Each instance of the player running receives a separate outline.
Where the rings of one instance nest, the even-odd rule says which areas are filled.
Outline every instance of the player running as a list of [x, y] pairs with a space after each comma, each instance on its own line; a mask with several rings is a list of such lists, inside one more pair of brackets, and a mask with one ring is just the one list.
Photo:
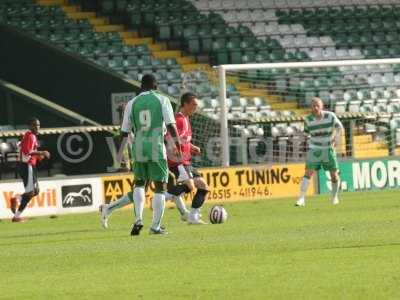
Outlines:
[[323, 101], [319, 98], [313, 98], [311, 105], [311, 114], [306, 116], [304, 122], [304, 132], [310, 136], [309, 145], [309, 149], [306, 156], [306, 163], [305, 174], [300, 186], [300, 195], [295, 205], [298, 206], [305, 206], [305, 195], [314, 172], [319, 170], [321, 167], [325, 170], [330, 172], [332, 187], [331, 200], [334, 205], [339, 204], [338, 193], [340, 186], [340, 180], [338, 172], [339, 168], [337, 160], [337, 156], [334, 147], [340, 143], [343, 130], [343, 125], [333, 112], [323, 110]]
[[175, 140], [172, 146], [178, 157], [180, 156], [180, 146], [172, 108], [171, 104], [168, 98], [160, 94], [156, 91], [157, 87], [155, 77], [149, 74], [142, 76], [141, 85], [142, 92], [126, 104], [121, 130], [123, 138], [127, 138], [130, 132], [133, 131], [135, 137], [132, 143], [133, 172], [135, 181], [133, 191], [122, 197], [121, 202], [124, 203], [134, 202], [135, 221], [131, 231], [131, 235], [139, 235], [143, 225], [143, 212], [145, 200], [145, 187], [148, 182], [153, 181], [155, 185], [155, 193], [152, 201], [153, 215], [152, 224], [150, 228], [150, 234], [166, 234], [165, 228], [160, 228], [165, 206], [165, 193], [168, 180], [168, 168], [166, 154], [166, 149], [164, 143], [164, 136], [167, 130]]
[[36, 168], [38, 161], [44, 158], [50, 159], [50, 153], [47, 151], [38, 151], [38, 142], [37, 137], [40, 127], [40, 121], [36, 118], [31, 118], [28, 122], [29, 130], [24, 135], [19, 147], [20, 148], [19, 155], [19, 174], [23, 181], [25, 191], [22, 195], [11, 198], [10, 208], [13, 214], [12, 222], [23, 222], [26, 220], [20, 217], [27, 205], [33, 197], [39, 194], [39, 188], [37, 176], [37, 168]]
[[[176, 197], [175, 201], [182, 218], [187, 220], [189, 224], [206, 224], [201, 218], [200, 210], [206, 198], [208, 191], [208, 185], [197, 170], [191, 165], [192, 155], [198, 155], [202, 152], [200, 148], [192, 144], [192, 130], [189, 118], [191, 116], [195, 113], [198, 105], [196, 96], [192, 93], [188, 93], [182, 94], [179, 112], [175, 114], [176, 123], [181, 145], [182, 156], [182, 160], [179, 161], [170, 159], [171, 155], [168, 160], [169, 170], [176, 176], [178, 183], [183, 183], [170, 188], [168, 192]], [[193, 198], [190, 213], [186, 208], [182, 200], [182, 194], [191, 192], [196, 186], [197, 190]]]

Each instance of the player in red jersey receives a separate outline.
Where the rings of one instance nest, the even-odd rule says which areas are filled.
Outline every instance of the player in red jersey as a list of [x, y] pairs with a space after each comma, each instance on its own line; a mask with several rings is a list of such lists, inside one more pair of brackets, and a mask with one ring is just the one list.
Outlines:
[[[176, 185], [168, 189], [168, 193], [176, 196], [175, 201], [183, 219], [187, 218], [188, 224], [202, 224], [206, 223], [201, 220], [200, 210], [205, 200], [208, 190], [207, 184], [198, 171], [191, 165], [192, 155], [197, 155], [201, 153], [201, 149], [198, 147], [192, 144], [192, 130], [189, 117], [193, 115], [197, 108], [197, 97], [192, 93], [184, 93], [181, 98], [181, 105], [180, 110], [175, 116], [176, 124], [181, 144], [182, 159], [178, 160], [172, 158], [168, 155], [168, 162], [169, 170], [174, 174], [177, 179], [178, 183], [181, 182], [181, 185]], [[190, 213], [185, 207], [181, 197], [182, 193], [187, 193], [195, 189], [193, 188], [198, 188], [193, 198]]]
[[37, 149], [38, 145], [37, 136], [40, 126], [40, 121], [36, 118], [31, 118], [28, 122], [29, 130], [25, 133], [19, 146], [20, 150], [19, 157], [19, 173], [24, 183], [25, 191], [22, 195], [11, 198], [10, 208], [14, 215], [11, 222], [22, 222], [25, 220], [20, 217], [23, 211], [31, 199], [39, 193], [39, 189], [37, 177], [37, 168], [36, 168], [38, 161], [44, 158], [50, 158], [50, 153], [47, 151], [38, 151]]

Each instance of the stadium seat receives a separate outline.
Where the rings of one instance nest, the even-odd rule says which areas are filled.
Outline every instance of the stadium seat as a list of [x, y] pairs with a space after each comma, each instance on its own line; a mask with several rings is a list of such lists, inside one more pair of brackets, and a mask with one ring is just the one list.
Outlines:
[[[0, 162], [2, 166], [2, 172], [6, 173], [10, 172], [14, 172], [14, 177], [17, 178], [18, 176], [18, 166], [17, 168], [19, 161], [19, 153], [15, 144], [11, 143], [3, 142], [1, 143], [0, 144]], [[2, 176], [1, 172], [0, 176]]]

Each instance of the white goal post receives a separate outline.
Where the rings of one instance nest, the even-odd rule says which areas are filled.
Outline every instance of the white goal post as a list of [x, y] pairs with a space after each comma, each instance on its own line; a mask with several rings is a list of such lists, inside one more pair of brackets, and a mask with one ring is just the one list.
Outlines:
[[[220, 121], [221, 148], [222, 166], [230, 166], [230, 148], [228, 115], [227, 84], [229, 80], [228, 76], [237, 77], [239, 81], [246, 75], [240, 75], [240, 72], [255, 70], [282, 69], [304, 69], [309, 70], [318, 68], [321, 70], [328, 67], [335, 67], [339, 68], [350, 67], [365, 66], [365, 70], [368, 71], [367, 66], [377, 67], [380, 66], [386, 66], [389, 68], [396, 65], [400, 65], [400, 58], [395, 58], [391, 59], [381, 59], [359, 60], [324, 61], [295, 62], [279, 63], [242, 64], [228, 65], [222, 65], [213, 67], [218, 70], [219, 94], [220, 107], [219, 108], [220, 113], [219, 117]], [[400, 90], [400, 81], [397, 82], [400, 77], [399, 75], [393, 82], [386, 82], [387, 85], [394, 89], [399, 88]], [[363, 87], [371, 88], [372, 91], [376, 86], [373, 85], [369, 86], [367, 81]], [[384, 84], [378, 87], [386, 88]], [[355, 75], [354, 79], [359, 75]], [[369, 76], [367, 73], [366, 78]]]

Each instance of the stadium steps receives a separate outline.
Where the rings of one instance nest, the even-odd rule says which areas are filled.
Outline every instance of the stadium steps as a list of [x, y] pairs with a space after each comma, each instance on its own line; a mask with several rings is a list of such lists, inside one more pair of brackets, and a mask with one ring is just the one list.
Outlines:
[[139, 37], [138, 32], [126, 29], [124, 25], [118, 24], [110, 24], [109, 17], [97, 16], [95, 12], [81, 12], [80, 6], [63, 4], [62, 7], [68, 17], [75, 19], [87, 18], [96, 32], [118, 32], [126, 45], [147, 45], [152, 56], [159, 59], [175, 58], [177, 62], [185, 72], [195, 70], [209, 68], [211, 71], [211, 66], [204, 64], [197, 64], [194, 56], [185, 55], [179, 50], [167, 50], [167, 46], [165, 42], [157, 42], [151, 37]]
[[[182, 67], [183, 71], [186, 72], [198, 70], [204, 70], [208, 73], [209, 77], [212, 76], [209, 72], [213, 72], [212, 71], [211, 67], [207, 64], [195, 63], [189, 63], [191, 62], [182, 65]], [[195, 61], [195, 59], [193, 56], [193, 61]]]
[[297, 116], [305, 116], [309, 114], [310, 113], [309, 109], [295, 108], [296, 109], [291, 109], [292, 112]]
[[73, 5], [61, 5], [61, 6], [63, 10], [66, 14], [71, 13], [79, 12], [80, 10], [79, 6]]
[[[146, 44], [150, 50], [153, 57], [158, 58], [175, 58], [184, 72], [196, 71], [197, 70], [205, 71], [208, 75], [209, 81], [218, 86], [218, 80], [216, 80], [215, 72], [210, 71], [210, 63], [207, 68], [204, 64], [196, 64], [196, 56], [190, 56], [188, 57], [180, 51], [169, 51], [167, 48], [167, 40], [161, 39], [164, 43], [157, 43], [152, 38], [140, 37], [142, 38], [132, 37], [124, 37], [125, 44], [131, 45]], [[259, 97], [267, 99], [267, 104], [271, 101], [273, 110], [291, 110], [296, 114], [304, 115], [306, 111], [300, 110], [299, 111], [297, 102], [291, 102], [291, 103], [284, 101], [283, 97], [279, 97], [278, 101], [274, 101], [276, 100], [271, 98], [267, 91], [260, 89], [255, 89], [252, 87], [247, 86], [243, 89], [240, 89], [239, 84], [228, 82], [235, 86], [241, 97]], [[158, 25], [152, 21], [152, 23], [145, 25], [149, 27], [158, 28]], [[137, 13], [146, 13], [138, 8]], [[184, 6], [185, 0], [180, 4]], [[200, 14], [198, 10], [194, 8], [195, 11]], [[189, 51], [188, 55], [194, 55]], [[147, 3], [147, 1], [145, 0], [142, 2]], [[113, 15], [112, 11], [109, 15]], [[251, 36], [251, 33], [247, 34]], [[216, 26], [221, 24], [218, 23]]]
[[[191, 64], [195, 61], [193, 57], [183, 57], [181, 50], [172, 50], [174, 51], [167, 50], [167, 47], [165, 43], [156, 43], [152, 37], [140, 37], [136, 31], [126, 30], [125, 26], [120, 24], [110, 24], [108, 17], [97, 17], [95, 12], [84, 12], [80, 11], [80, 7], [75, 5], [65, 5], [63, 1], [60, 1], [60, 4], [67, 15], [69, 17], [73, 19], [88, 19], [96, 32], [118, 32], [126, 45], [147, 45], [150, 50], [153, 57], [165, 59], [168, 58], [175, 58], [180, 65]], [[187, 69], [194, 68], [192, 66]]]
[[96, 17], [96, 13], [94, 12], [85, 12], [79, 11], [77, 12], [72, 12], [66, 13], [69, 18], [71, 19], [78, 20], [94, 18]]
[[128, 45], [136, 45], [145, 44], [149, 45], [153, 43], [153, 39], [150, 37], [144, 37], [146, 38], [141, 37], [139, 38], [128, 38], [124, 39], [124, 43]]
[[[198, 70], [204, 70], [208, 75], [210, 81], [214, 84], [218, 84], [215, 72], [209, 64], [204, 64], [196, 63], [195, 56], [185, 55], [179, 50], [168, 50], [166, 42], [157, 42], [151, 37], [140, 37], [136, 31], [126, 30], [125, 26], [120, 24], [110, 24], [109, 17], [97, 16], [96, 12], [91, 11], [87, 12], [82, 12], [80, 7], [76, 5], [70, 5], [61, 0], [40, 0], [49, 5], [60, 5], [63, 9], [68, 17], [75, 20], [88, 19], [96, 32], [118, 32], [126, 45], [147, 45], [153, 58], [161, 59], [174, 58], [181, 67], [184, 72], [188, 72]], [[260, 97], [265, 98], [273, 110], [292, 110], [297, 109], [297, 103], [282, 102], [282, 98], [274, 96], [272, 98], [267, 91], [260, 89], [255, 89], [245, 83], [243, 84], [236, 82], [236, 87], [241, 97]], [[294, 112], [303, 114], [302, 111], [297, 110]], [[241, 90], [240, 86], [244, 87]]]
[[125, 38], [136, 38], [138, 37], [138, 33], [135, 31], [125, 30], [121, 30], [123, 31], [119, 31], [120, 36], [124, 39]]
[[388, 148], [386, 144], [382, 142], [375, 142], [372, 134], [365, 134], [363, 135], [356, 135], [353, 137], [354, 157], [357, 158], [378, 157], [387, 156], [388, 154]]
[[123, 25], [96, 25], [93, 27], [96, 32], [123, 32], [125, 30]]
[[387, 145], [381, 142], [372, 142], [361, 143], [354, 140], [354, 142], [353, 146], [355, 150], [377, 150], [388, 149]]
[[362, 151], [367, 150], [377, 150], [388, 149], [386, 144], [376, 142], [372, 142], [370, 143], [364, 143], [354, 144], [354, 149], [358, 151], [358, 150]]
[[152, 52], [154, 57], [157, 58], [163, 59], [168, 58], [178, 58], [182, 56], [182, 52], [179, 50], [158, 50], [160, 51], [155, 50], [153, 51]]
[[354, 138], [354, 144], [373, 143], [371, 142], [373, 142], [373, 136], [370, 134], [366, 135], [355, 135]]
[[38, 0], [36, 3], [42, 6], [49, 6], [62, 5], [66, 3], [66, 1], [62, 0]]
[[93, 17], [95, 18], [90, 18], [88, 19], [90, 23], [92, 26], [105, 25], [109, 24], [109, 19], [106, 17]]
[[277, 111], [290, 110], [296, 115], [302, 116], [308, 113], [306, 109], [298, 109], [298, 106], [296, 102], [284, 102], [280, 96], [274, 95], [270, 95], [267, 90], [262, 89], [252, 88], [249, 83], [236, 83], [236, 87], [240, 94], [245, 97], [261, 97], [267, 99], [267, 103], [266, 104], [270, 105], [272, 110]]
[[297, 103], [289, 102], [280, 102], [275, 103], [270, 103], [272, 109], [275, 110], [292, 110], [297, 108]]
[[380, 157], [384, 157], [388, 156], [388, 150], [386, 149], [378, 149], [374, 150], [360, 150], [354, 151], [354, 158], [363, 158]]

